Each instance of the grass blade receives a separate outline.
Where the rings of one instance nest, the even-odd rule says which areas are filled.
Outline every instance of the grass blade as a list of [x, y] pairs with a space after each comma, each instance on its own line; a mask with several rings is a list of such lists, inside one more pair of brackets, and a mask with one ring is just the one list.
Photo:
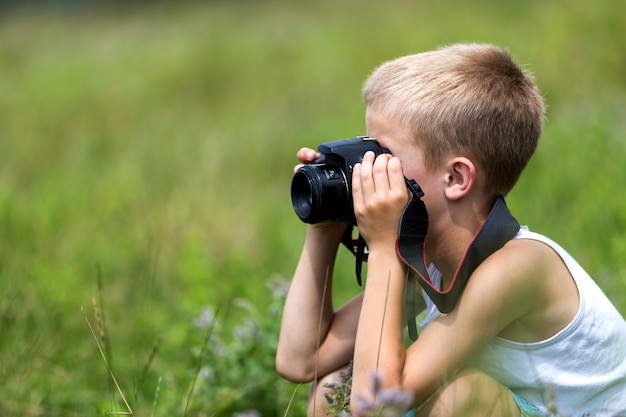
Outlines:
[[[89, 320], [84, 311], [84, 307], [81, 307], [81, 312], [85, 320], [94, 339], [102, 357], [106, 365], [110, 375], [125, 405], [128, 410], [128, 415], [134, 415], [133, 411], [125, 397], [121, 388], [115, 376], [104, 351], [99, 339], [94, 330]], [[109, 414], [120, 414], [119, 412]]]

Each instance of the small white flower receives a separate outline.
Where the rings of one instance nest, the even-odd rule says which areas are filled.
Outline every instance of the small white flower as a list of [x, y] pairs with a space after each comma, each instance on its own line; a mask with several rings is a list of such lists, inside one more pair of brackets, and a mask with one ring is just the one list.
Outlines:
[[206, 329], [213, 326], [216, 319], [215, 314], [212, 308], [206, 305], [202, 310], [200, 314], [194, 319], [193, 323], [196, 328], [201, 329]]
[[214, 374], [213, 370], [207, 367], [202, 367], [199, 372], [199, 377], [204, 380], [208, 380], [212, 378]]

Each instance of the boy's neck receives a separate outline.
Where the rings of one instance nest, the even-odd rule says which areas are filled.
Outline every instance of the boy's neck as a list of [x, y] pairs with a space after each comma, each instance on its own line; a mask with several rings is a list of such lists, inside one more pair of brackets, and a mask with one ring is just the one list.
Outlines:
[[[459, 231], [458, 233], [445, 236], [436, 243], [431, 243], [428, 239], [426, 242], [426, 248], [427, 254], [432, 252], [434, 255], [428, 255], [428, 261], [433, 263], [442, 275], [442, 288], [448, 288], [457, 270], [463, 259], [464, 254], [471, 243], [474, 235], [465, 231]], [[443, 249], [438, 251], [438, 247]]]
[[463, 259], [468, 248], [483, 225], [490, 211], [493, 204], [490, 204], [488, 209], [478, 210], [473, 207], [456, 210], [460, 213], [457, 217], [453, 216], [445, 223], [449, 226], [432, 234], [426, 239], [426, 250], [428, 261], [433, 263], [442, 274], [442, 282], [443, 288], [447, 288], [450, 284], [457, 270]]

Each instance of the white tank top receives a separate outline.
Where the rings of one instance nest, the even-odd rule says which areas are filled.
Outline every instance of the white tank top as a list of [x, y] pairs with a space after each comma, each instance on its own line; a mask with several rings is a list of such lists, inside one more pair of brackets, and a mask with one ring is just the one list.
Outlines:
[[[533, 239], [547, 244], [560, 256], [570, 272], [578, 288], [580, 301], [577, 315], [565, 328], [546, 340], [530, 343], [521, 343], [497, 337], [469, 364], [482, 370], [545, 413], [555, 412], [567, 416], [626, 416], [626, 323], [620, 314], [593, 280], [571, 256], [557, 244], [544, 236], [522, 228], [514, 239]], [[427, 304], [427, 315], [421, 325], [425, 325], [439, 315], [434, 305], [423, 291]]]

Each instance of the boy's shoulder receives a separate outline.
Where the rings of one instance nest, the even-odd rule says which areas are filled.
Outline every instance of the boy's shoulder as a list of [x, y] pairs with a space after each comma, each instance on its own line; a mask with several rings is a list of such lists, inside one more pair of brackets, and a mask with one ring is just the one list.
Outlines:
[[552, 247], [541, 241], [533, 239], [513, 239], [484, 261], [476, 270], [469, 281], [466, 290], [467, 301], [477, 304], [494, 315], [499, 315], [504, 320], [501, 324], [503, 329], [499, 335], [508, 339], [524, 342], [530, 342], [543, 340], [555, 334], [567, 325], [577, 313], [579, 304], [578, 288], [569, 270], [559, 255]]
[[495, 252], [477, 267], [467, 285], [494, 288], [504, 295], [511, 291], [524, 293], [531, 289], [538, 290], [542, 287], [550, 272], [559, 261], [558, 255], [549, 247], [539, 241], [527, 239], [512, 239], [501, 248]]

